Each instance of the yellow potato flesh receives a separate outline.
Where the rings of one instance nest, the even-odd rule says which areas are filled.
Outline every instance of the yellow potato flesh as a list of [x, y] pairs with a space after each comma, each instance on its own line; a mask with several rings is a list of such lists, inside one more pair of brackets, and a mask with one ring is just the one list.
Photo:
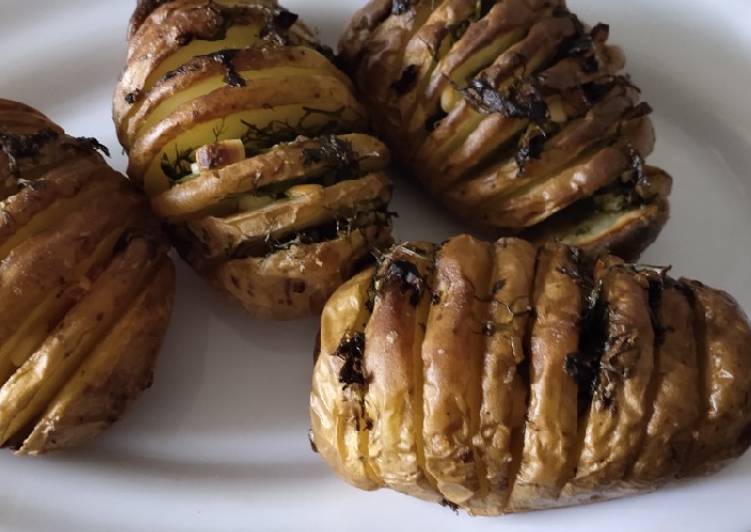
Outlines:
[[[59, 293], [50, 293], [46, 299], [37, 306], [24, 323], [12, 337], [0, 347], [0, 383], [4, 383], [26, 361], [48, 336], [50, 324], [55, 324], [62, 318], [70, 303], [67, 297], [59, 297]], [[103, 261], [112, 251], [113, 247], [122, 233], [122, 227], [111, 233], [97, 245], [95, 252], [84, 261], [79, 264], [71, 276], [65, 280], [68, 288], [82, 281], [86, 281], [85, 277], [94, 265]]]
[[[189, 88], [175, 94], [153, 109], [146, 120], [141, 123], [136, 131], [136, 136], [150, 129], [166, 118], [181, 105], [226, 86], [226, 82], [223, 76], [218, 75], [207, 79], [193, 85]], [[247, 81], [280, 77], [298, 77], [313, 73], [319, 76], [319, 73], [306, 68], [277, 67], [253, 71], [244, 71], [237, 73]]]
[[17, 232], [6, 241], [0, 248], [0, 261], [5, 259], [15, 247], [37, 234], [42, 232], [63, 220], [68, 213], [76, 212], [88, 204], [94, 198], [107, 193], [107, 189], [112, 189], [113, 182], [109, 181], [105, 183], [94, 184], [88, 187], [84, 191], [73, 197], [59, 200], [46, 209], [35, 216]]
[[454, 87], [461, 89], [467, 86], [467, 81], [478, 72], [491, 65], [500, 55], [517, 42], [524, 36], [525, 32], [521, 28], [504, 34], [485, 47], [479, 50], [451, 72], [448, 76], [451, 82], [451, 86], [446, 90], [456, 90]]
[[[260, 109], [244, 111], [202, 123], [179, 136], [166, 145], [151, 162], [145, 175], [144, 182], [147, 193], [151, 196], [158, 195], [169, 188], [169, 180], [160, 167], [164, 154], [171, 160], [177, 151], [187, 149], [194, 149], [205, 144], [207, 139], [216, 138], [215, 132], [221, 132], [217, 140], [240, 138], [247, 133], [248, 128], [246, 124], [252, 124], [262, 129], [275, 124], [289, 124], [293, 126], [300, 125], [297, 129], [299, 133], [320, 131], [333, 122], [339, 122], [341, 128], [357, 128], [362, 119], [355, 109], [347, 106], [348, 102], [344, 102], [336, 101], [313, 101], [278, 107], [271, 109]], [[310, 108], [321, 112], [309, 113]]]
[[[324, 310], [321, 322], [321, 342], [320, 357], [317, 363], [318, 371], [314, 379], [311, 410], [313, 427], [323, 435], [332, 434], [327, 420], [334, 420], [336, 462], [342, 475], [364, 489], [374, 489], [381, 485], [367, 458], [369, 454], [368, 430], [358, 430], [358, 421], [355, 415], [363, 393], [350, 388], [343, 395], [337, 374], [333, 374], [336, 366], [325, 357], [333, 357], [339, 347], [341, 340], [351, 333], [363, 333], [370, 316], [367, 303], [369, 290], [374, 271], [370, 269], [358, 275], [341, 287], [337, 292], [335, 304], [329, 304]], [[323, 446], [329, 447], [327, 441], [321, 441], [321, 450], [325, 452]]]
[[[150, 73], [140, 91], [145, 93], [152, 89], [157, 82], [169, 71], [176, 69], [192, 60], [195, 55], [205, 55], [228, 49], [243, 49], [251, 46], [260, 39], [260, 29], [258, 25], [244, 26], [235, 26], [228, 29], [225, 39], [213, 41], [196, 40], [181, 48], [162, 62], [155, 70]], [[126, 122], [138, 111], [143, 103], [142, 99], [132, 105], [125, 116]]]
[[592, 241], [596, 241], [600, 235], [608, 231], [617, 223], [624, 225], [633, 221], [638, 221], [643, 215], [643, 211], [649, 207], [638, 207], [636, 209], [613, 213], [604, 212], [598, 213], [594, 213], [587, 217], [587, 221], [583, 224], [575, 227], [571, 229], [571, 235], [562, 237], [561, 242], [567, 244], [577, 246], [585, 245]]
[[239, 25], [228, 28], [224, 39], [215, 41], [201, 40], [195, 40], [187, 45], [180, 48], [173, 54], [168, 57], [156, 68], [149, 75], [142, 90], [145, 92], [151, 89], [157, 81], [167, 73], [191, 61], [194, 57], [211, 54], [222, 50], [241, 49], [249, 47], [260, 40], [261, 27], [257, 25]]

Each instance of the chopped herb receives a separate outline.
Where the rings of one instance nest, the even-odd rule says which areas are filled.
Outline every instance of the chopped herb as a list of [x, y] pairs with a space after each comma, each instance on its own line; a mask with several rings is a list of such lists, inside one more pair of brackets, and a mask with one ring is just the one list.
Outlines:
[[350, 386], [361, 386], [367, 383], [364, 372], [363, 363], [365, 344], [365, 336], [363, 332], [348, 333], [341, 341], [334, 355], [344, 361], [339, 373], [338, 379], [345, 389]]
[[440, 502], [440, 505], [449, 509], [455, 513], [459, 514], [458, 513], [460, 506], [452, 502], [447, 499], [443, 498]]
[[401, 15], [409, 11], [416, 2], [416, 0], [393, 0], [392, 5], [392, 15]]
[[548, 116], [548, 109], [537, 80], [533, 78], [520, 79], [504, 92], [499, 91], [486, 79], [481, 77], [470, 80], [468, 88], [463, 91], [467, 99], [477, 110], [485, 114], [499, 113], [508, 118], [524, 118], [538, 124], [544, 123]]
[[413, 263], [403, 260], [394, 260], [386, 259], [389, 260], [378, 280], [377, 288], [380, 291], [386, 290], [388, 287], [396, 285], [401, 292], [405, 294], [410, 293], [410, 304], [414, 306], [418, 305], [423, 294], [426, 288], [426, 284], [418, 269]]
[[246, 81], [236, 70], [233, 63], [233, 60], [238, 51], [236, 50], [222, 50], [209, 56], [212, 60], [221, 65], [225, 71], [224, 81], [228, 86], [237, 88], [238, 87], [246, 87]]
[[75, 140], [77, 145], [85, 149], [94, 151], [98, 151], [105, 155], [105, 156], [110, 157], [110, 152], [108, 148], [99, 142], [96, 138], [92, 137], [76, 137]]
[[334, 135], [326, 135], [315, 139], [319, 144], [319, 148], [309, 148], [303, 150], [303, 164], [307, 166], [311, 164], [322, 164], [335, 172], [335, 178], [338, 180], [355, 177], [360, 174], [360, 165], [357, 156], [352, 147], [351, 143]]
[[142, 90], [140, 89], [136, 89], [126, 94], [124, 98], [127, 103], [131, 105], [135, 103], [141, 98], [142, 94]]
[[284, 8], [275, 8], [267, 19], [266, 23], [260, 34], [261, 38], [281, 45], [285, 45], [289, 44], [289, 31], [297, 21], [300, 16]]
[[171, 159], [165, 152], [162, 156], [160, 163], [161, 170], [168, 179], [172, 182], [177, 182], [192, 174], [192, 168], [193, 160], [192, 155], [194, 150], [190, 148], [182, 150], [176, 147], [174, 159]]

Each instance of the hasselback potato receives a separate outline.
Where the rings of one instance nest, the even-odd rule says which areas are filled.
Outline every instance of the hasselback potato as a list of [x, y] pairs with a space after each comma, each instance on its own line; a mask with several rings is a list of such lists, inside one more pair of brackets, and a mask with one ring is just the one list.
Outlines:
[[751, 442], [751, 329], [744, 313], [729, 295], [691, 280], [670, 278], [666, 269], [631, 265], [615, 258], [590, 259], [577, 249], [556, 242], [539, 247], [512, 237], [491, 244], [460, 235], [441, 246], [418, 242], [398, 245], [382, 257], [377, 266], [356, 276], [336, 292], [324, 309], [311, 398], [312, 443], [328, 463], [348, 482], [365, 490], [387, 487], [407, 494], [461, 508], [473, 514], [493, 515], [571, 505], [651, 490], [672, 479], [710, 472], [743, 453]]
[[380, 141], [360, 133], [369, 127], [365, 111], [354, 97], [350, 80], [330, 62], [331, 52], [318, 44], [297, 16], [269, 1], [176, 0], [169, 2], [141, 1], [131, 22], [127, 65], [115, 92], [113, 109], [119, 137], [130, 157], [128, 175], [151, 195], [155, 211], [168, 221], [177, 250], [195, 269], [244, 305], [249, 312], [263, 318], [290, 319], [318, 313], [330, 294], [368, 259], [371, 249], [391, 244], [388, 206], [392, 187], [385, 172], [390, 153]]
[[19, 103], [0, 99], [0, 309], [0, 445], [14, 447], [22, 454], [41, 454], [86, 441], [119, 419], [128, 403], [151, 383], [153, 366], [171, 314], [174, 285], [174, 266], [167, 255], [168, 245], [155, 218], [150, 213], [148, 202], [126, 179], [109, 168], [95, 149], [105, 149], [93, 139], [72, 138], [38, 111]]
[[461, 218], [490, 232], [507, 236], [522, 235], [536, 241], [554, 240], [579, 246], [595, 254], [609, 249], [620, 256], [635, 257], [656, 238], [669, 215], [668, 197], [673, 180], [664, 172], [643, 162], [654, 148], [654, 132], [649, 118], [650, 108], [623, 70], [625, 58], [618, 48], [608, 45], [609, 27], [601, 23], [589, 29], [566, 6], [564, 0], [450, 0], [434, 1], [372, 0], [356, 15], [341, 43], [341, 58], [371, 110], [378, 131], [388, 142], [400, 160], [430, 191]]

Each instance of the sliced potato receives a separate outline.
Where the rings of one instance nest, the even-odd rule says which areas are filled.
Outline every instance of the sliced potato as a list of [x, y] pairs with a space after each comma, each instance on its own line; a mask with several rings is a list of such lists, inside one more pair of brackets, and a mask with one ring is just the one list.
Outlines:
[[421, 350], [432, 296], [430, 289], [435, 257], [435, 246], [417, 244], [394, 249], [379, 267], [374, 288], [375, 294], [372, 313], [365, 330], [364, 368], [369, 381], [365, 398], [367, 412], [372, 424], [369, 434], [369, 455], [372, 466], [385, 485], [395, 490], [437, 503], [443, 498], [435, 486], [435, 482], [426, 472], [421, 430], [423, 413]]
[[435, 480], [439, 490], [450, 503], [472, 507], [477, 502], [480, 507], [485, 481], [483, 467], [475, 454], [472, 440], [478, 432], [480, 422], [481, 382], [485, 337], [483, 333], [492, 271], [491, 247], [486, 243], [465, 236], [452, 239], [440, 249], [437, 255], [434, 292], [435, 299], [430, 311], [422, 349], [424, 418], [422, 427], [427, 471]]
[[161, 347], [163, 336], [171, 315], [174, 286], [174, 267], [170, 260], [163, 260], [154, 278], [99, 345], [85, 360], [50, 403], [45, 412], [19, 450], [20, 454], [38, 455], [81, 444], [107, 428], [123, 414], [129, 403], [152, 384], [154, 361]]
[[579, 259], [573, 249], [562, 245], [549, 245], [540, 252], [533, 303], [534, 318], [530, 339], [529, 401], [521, 462], [509, 504], [514, 511], [520, 511], [555, 506], [562, 487], [575, 475], [575, 454], [578, 432], [578, 391], [577, 382], [566, 369], [567, 358], [579, 349], [579, 323], [584, 307], [583, 288], [580, 280], [585, 277], [580, 270]]

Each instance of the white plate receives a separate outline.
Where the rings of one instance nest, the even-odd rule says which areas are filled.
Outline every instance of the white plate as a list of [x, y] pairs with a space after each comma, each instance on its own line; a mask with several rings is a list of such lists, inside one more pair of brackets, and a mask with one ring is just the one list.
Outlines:
[[[117, 426], [89, 448], [47, 459], [23, 459], [0, 454], [0, 529], [18, 531], [104, 531], [347, 530], [370, 531], [482, 529], [524, 531], [573, 530], [582, 531], [732, 531], [751, 530], [751, 455], [714, 477], [673, 487], [655, 494], [587, 507], [496, 519], [473, 519], [390, 492], [363, 493], [336, 479], [307, 445], [307, 401], [316, 323], [274, 324], [255, 322], [207, 288], [192, 272], [180, 267], [177, 309], [165, 348], [159, 362], [155, 385]], [[751, 85], [751, 5], [743, 0], [676, 0], [615, 2], [572, 0], [584, 20], [610, 22], [614, 41], [625, 46], [630, 71], [655, 109], [659, 148], [653, 159], [677, 177], [671, 224], [643, 259], [649, 263], [675, 264], [677, 271], [731, 291], [751, 310], [751, 109], [747, 98]], [[76, 135], [96, 136], [113, 150], [113, 163], [122, 170], [125, 161], [116, 142], [109, 114], [111, 93], [124, 59], [124, 32], [134, 0], [0, 0], [0, 96], [22, 100], [43, 110]], [[403, 214], [396, 226], [398, 237], [440, 240], [462, 230], [408, 185], [398, 186], [395, 208]], [[327, 41], [334, 41], [360, 0], [288, 0], [287, 4], [320, 29]]]

